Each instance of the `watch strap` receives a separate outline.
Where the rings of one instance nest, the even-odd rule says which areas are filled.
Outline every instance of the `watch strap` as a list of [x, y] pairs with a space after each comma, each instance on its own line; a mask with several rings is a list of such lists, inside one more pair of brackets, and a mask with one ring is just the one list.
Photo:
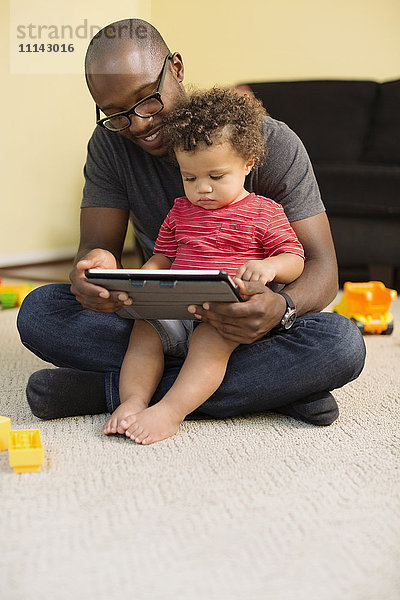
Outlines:
[[294, 303], [291, 297], [286, 293], [282, 291], [276, 292], [285, 298], [287, 304], [287, 308], [288, 307], [294, 310], [296, 310], [295, 304]]
[[276, 292], [285, 298], [286, 304], [286, 310], [281, 320], [280, 325], [275, 329], [278, 331], [286, 331], [290, 329], [293, 325], [297, 317], [295, 304], [290, 296], [285, 292], [280, 291]]

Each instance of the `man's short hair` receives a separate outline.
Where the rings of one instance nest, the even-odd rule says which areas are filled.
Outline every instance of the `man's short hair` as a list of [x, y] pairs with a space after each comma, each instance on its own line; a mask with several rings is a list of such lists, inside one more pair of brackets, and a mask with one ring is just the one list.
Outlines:
[[85, 58], [85, 72], [87, 75], [104, 73], [103, 65], [112, 55], [118, 52], [121, 48], [126, 49], [130, 44], [134, 48], [138, 48], [146, 52], [156, 61], [162, 60], [170, 51], [164, 40], [156, 28], [146, 21], [139, 19], [125, 19], [110, 24], [99, 31], [91, 40], [88, 47]]

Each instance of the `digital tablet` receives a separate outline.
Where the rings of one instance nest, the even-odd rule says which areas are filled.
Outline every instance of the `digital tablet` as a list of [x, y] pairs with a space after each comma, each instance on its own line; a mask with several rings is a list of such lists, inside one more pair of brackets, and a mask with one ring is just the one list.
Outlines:
[[239, 302], [243, 300], [238, 287], [227, 272], [215, 270], [155, 270], [133, 269], [90, 269], [85, 272], [87, 280], [111, 291], [125, 291], [133, 300], [133, 304], [120, 310], [117, 314], [129, 318], [152, 319], [195, 319], [194, 315], [187, 311], [188, 305], [193, 304], [201, 305], [205, 302]]

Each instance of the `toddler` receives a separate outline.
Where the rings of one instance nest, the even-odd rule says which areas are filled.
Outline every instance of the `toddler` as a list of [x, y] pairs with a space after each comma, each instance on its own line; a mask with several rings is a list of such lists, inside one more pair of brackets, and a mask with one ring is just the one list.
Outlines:
[[[243, 281], [290, 283], [301, 275], [304, 264], [304, 252], [280, 205], [271, 200], [247, 191], [244, 187], [246, 177], [256, 163], [261, 163], [265, 150], [263, 127], [265, 112], [260, 102], [247, 96], [240, 96], [229, 90], [214, 88], [205, 92], [196, 92], [182, 105], [171, 112], [166, 119], [163, 132], [180, 168], [186, 196], [176, 199], [161, 227], [152, 256], [144, 265], [143, 269], [223, 269], [229, 273], [244, 293]], [[150, 444], [174, 435], [185, 417], [201, 405], [218, 389], [225, 375], [228, 360], [238, 344], [223, 337], [211, 325], [197, 321], [150, 321], [136, 320], [120, 373], [120, 405], [109, 418], [103, 428], [105, 434], [121, 433], [140, 444]], [[148, 406], [162, 376], [164, 367], [164, 353], [180, 355], [184, 344], [186, 357], [175, 383], [157, 404]]]

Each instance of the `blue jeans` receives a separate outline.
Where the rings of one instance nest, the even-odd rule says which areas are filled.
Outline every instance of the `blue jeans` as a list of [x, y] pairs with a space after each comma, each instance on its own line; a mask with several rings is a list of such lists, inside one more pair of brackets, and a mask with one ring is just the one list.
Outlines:
[[[270, 333], [261, 339], [249, 345], [241, 345], [234, 351], [229, 361], [226, 375], [220, 387], [196, 412], [199, 416], [206, 415], [215, 418], [226, 418], [242, 414], [273, 410], [316, 393], [339, 388], [357, 377], [363, 368], [365, 357], [365, 345], [358, 328], [348, 319], [334, 313], [316, 313], [299, 317], [292, 329], [283, 333]], [[37, 356], [57, 366], [89, 371], [103, 372], [105, 376], [105, 392], [108, 410], [112, 413], [119, 404], [119, 372], [129, 339], [133, 321], [122, 318], [115, 314], [103, 314], [84, 309], [71, 293], [68, 284], [51, 284], [36, 289], [27, 296], [20, 309], [17, 323], [22, 343]], [[184, 359], [167, 357], [164, 374], [151, 403], [159, 401], [174, 382]]]

